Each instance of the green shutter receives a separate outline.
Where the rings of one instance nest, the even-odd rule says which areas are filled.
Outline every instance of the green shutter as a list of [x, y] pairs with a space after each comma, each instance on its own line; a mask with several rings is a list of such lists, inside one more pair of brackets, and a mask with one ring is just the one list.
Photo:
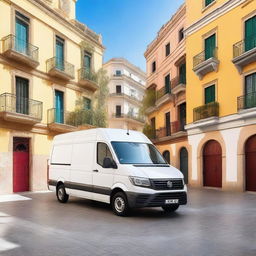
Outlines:
[[182, 64], [179, 68], [179, 75], [180, 75], [179, 79], [179, 83], [184, 84], [186, 84], [186, 64]]
[[165, 91], [166, 95], [168, 93], [170, 93], [170, 74], [168, 74], [165, 78]]
[[256, 16], [253, 17], [249, 19], [245, 22], [245, 51], [248, 51], [256, 47]]
[[205, 40], [205, 60], [206, 60], [215, 56], [215, 52], [216, 44], [216, 36], [215, 34], [211, 36], [206, 39]]
[[83, 97], [85, 98], [83, 98], [84, 102], [84, 109], [86, 110], [90, 110], [91, 108], [91, 100], [88, 98]]
[[245, 77], [245, 102], [244, 102], [246, 110], [248, 108], [256, 107], [256, 73], [254, 73]]
[[215, 102], [215, 85], [211, 85], [213, 86], [210, 86], [206, 88], [205, 89], [205, 104], [212, 103], [210, 102]]
[[205, 0], [205, 7], [212, 3], [212, 2], [216, 0]]
[[26, 79], [20, 77], [16, 77], [16, 111], [17, 113], [28, 114], [29, 112], [29, 104], [28, 106], [29, 100], [29, 81]]

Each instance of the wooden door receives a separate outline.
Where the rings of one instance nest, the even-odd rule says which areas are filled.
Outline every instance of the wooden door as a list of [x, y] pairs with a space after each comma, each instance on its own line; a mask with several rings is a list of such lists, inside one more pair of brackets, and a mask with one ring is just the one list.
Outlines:
[[206, 60], [210, 58], [215, 57], [214, 54], [215, 56], [216, 40], [216, 36], [215, 34], [205, 39], [205, 60]]
[[29, 139], [25, 138], [21, 138], [15, 137], [13, 140], [13, 192], [21, 192], [28, 191], [29, 189]]
[[64, 123], [64, 93], [61, 91], [55, 90], [55, 122], [58, 123]]
[[180, 171], [183, 173], [184, 177], [184, 181], [187, 185], [188, 183], [188, 152], [186, 148], [184, 146], [180, 151]]
[[203, 151], [203, 182], [204, 186], [213, 187], [222, 187], [222, 150], [220, 145], [217, 141], [213, 140], [209, 140], [206, 144]]
[[249, 191], [256, 191], [256, 135], [254, 135], [247, 140], [245, 147], [245, 157], [246, 175], [246, 190]]
[[165, 120], [166, 134], [164, 135], [169, 136], [171, 135], [171, 121], [170, 112], [166, 112], [168, 113], [165, 113]]

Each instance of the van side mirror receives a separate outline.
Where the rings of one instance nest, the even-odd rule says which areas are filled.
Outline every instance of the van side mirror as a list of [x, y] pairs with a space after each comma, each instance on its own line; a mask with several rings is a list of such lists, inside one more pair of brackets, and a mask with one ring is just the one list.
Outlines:
[[115, 161], [108, 157], [105, 157], [103, 161], [103, 168], [110, 168], [117, 169], [117, 163], [116, 165]]

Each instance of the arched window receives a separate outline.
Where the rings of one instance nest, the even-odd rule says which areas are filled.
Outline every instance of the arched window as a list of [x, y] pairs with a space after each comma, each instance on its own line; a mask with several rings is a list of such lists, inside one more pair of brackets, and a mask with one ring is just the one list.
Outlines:
[[167, 150], [163, 152], [163, 156], [167, 163], [170, 164], [170, 152]]

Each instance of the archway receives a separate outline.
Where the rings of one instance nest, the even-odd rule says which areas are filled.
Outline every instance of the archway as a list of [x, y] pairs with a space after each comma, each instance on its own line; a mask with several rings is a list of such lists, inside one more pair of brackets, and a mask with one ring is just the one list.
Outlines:
[[169, 165], [170, 163], [170, 152], [167, 150], [163, 152], [163, 156], [165, 160], [166, 160]]

